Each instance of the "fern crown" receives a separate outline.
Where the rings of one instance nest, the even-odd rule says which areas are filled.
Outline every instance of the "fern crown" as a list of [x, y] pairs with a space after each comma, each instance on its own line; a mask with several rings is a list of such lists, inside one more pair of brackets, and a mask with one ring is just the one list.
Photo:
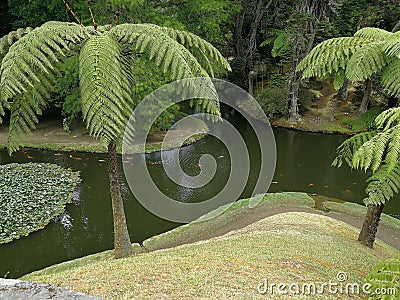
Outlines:
[[[353, 37], [344, 37], [327, 40], [316, 46], [300, 64], [298, 70], [303, 72], [303, 77], [327, 77], [334, 74], [334, 86], [337, 90], [342, 86], [346, 78], [352, 81], [362, 81], [374, 75], [379, 75], [383, 86], [389, 95], [400, 98], [400, 32], [393, 33], [377, 28], [363, 28], [356, 32]], [[340, 167], [344, 161], [352, 168], [356, 168], [366, 171], [372, 171], [372, 175], [367, 179], [368, 184], [366, 190], [367, 196], [363, 201], [368, 205], [374, 205], [383, 204], [400, 191], [400, 108], [396, 107], [382, 112], [375, 120], [378, 129], [375, 131], [358, 134], [348, 139], [339, 146], [333, 165]]]
[[[214, 76], [214, 71], [222, 69], [230, 70], [229, 64], [216, 48], [196, 35], [186, 32], [149, 24], [123, 24], [115, 26], [99, 26], [96, 31], [92, 26], [84, 27], [75, 23], [55, 22], [48, 22], [37, 28], [18, 29], [0, 39], [0, 124], [5, 113], [5, 109], [10, 109], [11, 113], [9, 132], [9, 153], [17, 150], [22, 144], [22, 138], [37, 126], [38, 120], [37, 116], [46, 108], [52, 88], [59, 73], [59, 69], [67, 54], [74, 52], [79, 54], [79, 68], [83, 116], [90, 134], [107, 144], [112, 141], [120, 141], [127, 122], [135, 106], [132, 99], [134, 75], [130, 66], [131, 58], [153, 60], [162, 72], [170, 74], [173, 80], [191, 77], [205, 77]], [[201, 100], [200, 108], [209, 113], [219, 115], [218, 98]]]
[[346, 78], [351, 81], [363, 81], [375, 74], [381, 74], [381, 82], [388, 94], [400, 98], [400, 76], [398, 76], [400, 69], [400, 32], [393, 33], [377, 28], [363, 28], [355, 33], [353, 37], [342, 37], [330, 39], [323, 42], [318, 45], [301, 61], [298, 67], [298, 71], [303, 71], [302, 78], [316, 77], [325, 78], [334, 74], [334, 86], [337, 90], [342, 86]]

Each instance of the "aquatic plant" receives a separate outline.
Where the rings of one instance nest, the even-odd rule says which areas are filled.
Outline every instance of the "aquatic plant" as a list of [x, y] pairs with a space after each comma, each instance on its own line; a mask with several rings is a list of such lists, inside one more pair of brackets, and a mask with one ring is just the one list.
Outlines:
[[73, 194], [74, 190], [80, 182], [79, 173], [64, 169], [57, 165], [45, 163], [26, 163], [24, 164], [13, 163], [0, 166], [0, 244], [7, 243], [33, 232], [43, 228], [49, 223], [51, 219], [64, 211], [65, 205], [73, 200]]

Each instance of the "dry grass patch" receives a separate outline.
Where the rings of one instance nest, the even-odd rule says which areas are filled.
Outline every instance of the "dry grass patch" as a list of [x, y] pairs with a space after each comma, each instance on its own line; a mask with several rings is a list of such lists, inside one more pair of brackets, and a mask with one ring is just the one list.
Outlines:
[[[42, 270], [23, 277], [24, 280], [43, 282], [86, 293], [106, 299], [264, 299], [270, 299], [272, 295], [260, 295], [256, 287], [268, 277], [270, 283], [313, 283], [317, 284], [336, 280], [336, 276], [339, 271], [345, 271], [349, 277], [348, 281], [361, 283], [365, 275], [373, 268], [377, 261], [399, 252], [379, 241], [373, 250], [362, 246], [356, 241], [358, 229], [325, 216], [301, 212], [292, 212], [272, 216], [225, 235], [196, 243], [134, 256], [125, 259], [115, 260], [109, 257], [81, 265], [77, 264], [61, 271], [53, 268]], [[333, 294], [331, 298], [326, 294], [319, 299], [348, 299], [346, 295], [342, 297]]]

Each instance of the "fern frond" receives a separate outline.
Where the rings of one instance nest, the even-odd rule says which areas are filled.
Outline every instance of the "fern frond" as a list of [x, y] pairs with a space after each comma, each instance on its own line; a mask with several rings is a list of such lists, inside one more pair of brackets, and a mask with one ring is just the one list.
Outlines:
[[222, 68], [226, 70], [231, 71], [231, 67], [227, 61], [217, 49], [212, 45], [203, 39], [196, 35], [192, 33], [178, 30], [166, 27], [160, 27], [155, 25], [151, 25], [167, 34], [171, 38], [178, 42], [190, 51], [196, 58], [200, 62], [202, 62], [204, 57], [208, 60], [205, 65], [201, 65], [206, 69], [210, 67], [208, 66], [209, 61], [211, 66], [214, 72], [215, 69]]
[[96, 138], [100, 138], [106, 145], [112, 141], [118, 141], [122, 138], [124, 129], [133, 109], [132, 97], [131, 93], [132, 86], [128, 75], [123, 71], [128, 69], [123, 66], [126, 62], [121, 59], [121, 47], [118, 42], [114, 40], [108, 32], [93, 36], [84, 43], [81, 50], [79, 58], [80, 81], [82, 101], [82, 109], [83, 117], [90, 134]]
[[[146, 55], [151, 59], [155, 61], [164, 72], [168, 70], [173, 80], [185, 78], [204, 77], [205, 79], [201, 86], [189, 86], [186, 92], [193, 91], [203, 91], [201, 94], [209, 95], [209, 101], [213, 102], [212, 108], [209, 112], [214, 114], [219, 115], [219, 105], [218, 98], [211, 80], [209, 79], [209, 75], [189, 50], [165, 33], [163, 27], [159, 27], [151, 24], [122, 24], [111, 29], [110, 34], [122, 44], [129, 44], [133, 49], [141, 52]], [[175, 35], [182, 34], [182, 32], [176, 31]], [[208, 106], [204, 105], [205, 109]]]
[[376, 125], [384, 130], [386, 130], [398, 123], [399, 123], [400, 119], [400, 107], [395, 107], [386, 110], [381, 113], [376, 117], [375, 122]]
[[345, 69], [350, 57], [360, 48], [372, 42], [372, 40], [360, 37], [341, 37], [327, 40], [317, 45], [299, 64], [297, 68], [298, 71], [303, 71], [302, 78], [316, 77], [325, 78], [331, 74], [337, 73], [341, 69]]
[[[82, 40], [87, 36], [83, 28], [74, 23], [48, 22], [24, 35], [23, 35], [16, 41], [11, 46], [2, 61], [0, 72], [0, 104], [11, 109], [11, 114], [8, 143], [8, 149], [10, 153], [18, 149], [26, 134], [29, 134], [31, 129], [35, 128], [38, 121], [37, 116], [45, 108], [47, 101], [50, 97], [49, 92], [54, 88], [55, 76], [57, 73], [57, 65], [69, 49], [67, 44], [73, 41], [78, 42]], [[4, 115], [4, 111], [0, 109], [0, 117]]]
[[392, 56], [399, 58], [400, 58], [400, 31], [397, 32], [393, 34], [385, 40], [385, 42], [383, 46], [383, 50], [387, 55]]
[[[379, 262], [372, 272], [369, 273], [366, 278], [365, 281], [371, 285], [370, 290], [373, 292], [369, 295], [371, 300], [372, 299], [397, 300], [400, 289], [400, 255], [395, 255], [395, 256], [385, 260]], [[392, 291], [392, 293], [387, 292], [387, 294], [377, 293], [377, 291]]]
[[[41, 87], [54, 78], [54, 73], [57, 69], [55, 66], [61, 61], [69, 49], [68, 43], [74, 42], [78, 43], [88, 36], [84, 28], [74, 23], [52, 22], [48, 22], [24, 35], [21, 32], [21, 37], [11, 45], [3, 59], [0, 70], [0, 106], [10, 107], [9, 101], [14, 97], [29, 92], [38, 95], [43, 95], [40, 91]], [[0, 113], [0, 124], [1, 118], [5, 113], [1, 108]], [[22, 124], [18, 120], [15, 124]], [[39, 97], [38, 101], [44, 100]], [[34, 105], [31, 101], [29, 105]], [[50, 86], [52, 88], [53, 82]]]
[[368, 132], [365, 132], [357, 134], [347, 139], [338, 147], [337, 152], [337, 157], [333, 160], [332, 166], [339, 167], [342, 165], [343, 161], [347, 163], [349, 167], [353, 167], [353, 156], [362, 145], [373, 138], [377, 133], [376, 131], [372, 131]]
[[397, 128], [397, 130], [393, 130], [390, 134], [389, 140], [388, 142], [386, 151], [387, 151], [385, 159], [385, 163], [387, 166], [389, 171], [393, 169], [398, 163], [400, 159], [400, 128]]
[[279, 33], [274, 41], [273, 47], [271, 51], [271, 53], [273, 57], [277, 57], [282, 55], [285, 53], [286, 53], [291, 50], [291, 44], [286, 31], [283, 30], [279, 32]]
[[10, 105], [11, 116], [10, 117], [10, 123], [8, 135], [8, 142], [7, 146], [10, 154], [18, 149], [23, 143], [26, 138], [26, 136], [30, 134], [32, 129], [35, 129], [38, 122], [37, 115], [41, 115], [43, 110], [47, 105], [47, 100], [50, 99], [50, 91], [53, 89], [55, 81], [54, 75], [50, 73], [48, 74], [40, 74], [39, 76], [41, 84], [34, 88], [28, 88], [27, 92], [21, 95], [16, 95]]
[[[7, 53], [12, 45], [22, 37], [32, 31], [32, 28], [28, 27], [25, 29], [21, 28], [15, 31], [13, 31], [4, 36], [0, 39], [0, 64]], [[4, 115], [4, 108], [9, 108], [9, 103], [5, 100], [2, 101], [0, 97], [0, 125], [2, 122], [2, 118]]]
[[376, 42], [370, 43], [356, 50], [348, 61], [346, 69], [346, 77], [351, 81], [363, 81], [371, 77], [375, 73], [382, 69], [387, 63], [387, 58], [381, 50], [382, 42]]
[[387, 31], [379, 28], [369, 27], [364, 27], [366, 28], [362, 28], [355, 33], [354, 36], [355, 37], [360, 37], [364, 38], [378, 41], [382, 41], [394, 34], [392, 33]]
[[353, 167], [363, 169], [364, 171], [370, 168], [374, 173], [382, 165], [386, 157], [392, 157], [389, 163], [389, 167], [393, 167], [393, 159], [398, 158], [399, 157], [398, 153], [400, 149], [396, 149], [396, 143], [392, 140], [398, 138], [398, 132], [400, 129], [400, 125], [397, 125], [382, 132], [380, 132], [376, 135], [370, 140], [363, 144], [357, 151], [354, 155], [353, 160]]
[[383, 69], [381, 77], [381, 81], [383, 86], [388, 93], [388, 94], [393, 96], [397, 98], [400, 98], [400, 75], [399, 77], [400, 71], [400, 59], [395, 59]]
[[383, 156], [389, 137], [390, 133], [386, 131], [384, 132], [380, 132], [369, 141], [364, 144], [358, 149], [354, 155], [353, 160], [353, 168], [359, 168], [365, 171], [372, 166], [376, 167], [372, 171], [376, 171], [381, 164], [383, 160]]
[[33, 29], [29, 27], [25, 28], [26, 29], [21, 28], [15, 31], [12, 31], [0, 39], [0, 63], [8, 51], [11, 46], [22, 37], [24, 36], [33, 30]]
[[339, 90], [343, 85], [345, 81], [346, 77], [345, 75], [345, 71], [342, 69], [341, 69], [335, 74], [333, 82], [333, 86], [335, 90]]
[[376, 205], [385, 204], [386, 201], [390, 200], [393, 196], [399, 192], [400, 186], [400, 164], [398, 163], [392, 168], [390, 170], [388, 165], [382, 165], [372, 176], [367, 179], [368, 184], [366, 190], [368, 197], [363, 200], [366, 205]]
[[[157, 30], [153, 25], [141, 24], [122, 24], [111, 29], [110, 34], [114, 35], [114, 38], [122, 43], [128, 43], [136, 50], [146, 54], [152, 59], [159, 62], [159, 66], [163, 64], [163, 62], [168, 61], [170, 65], [168, 67], [170, 68], [173, 75], [173, 79], [179, 79], [191, 77], [208, 77], [208, 75], [189, 51], [171, 38], [161, 30]], [[155, 58], [156, 55], [163, 57], [157, 60]]]

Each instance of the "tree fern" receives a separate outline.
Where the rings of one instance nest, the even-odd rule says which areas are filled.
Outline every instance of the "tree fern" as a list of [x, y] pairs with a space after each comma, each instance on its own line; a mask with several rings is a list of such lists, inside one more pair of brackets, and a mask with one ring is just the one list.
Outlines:
[[[20, 135], [29, 133], [37, 124], [37, 117], [46, 106], [60, 64], [73, 45], [81, 45], [80, 60], [80, 71], [82, 90], [82, 98], [84, 99], [83, 112], [90, 133], [106, 142], [121, 136], [121, 131], [135, 104], [132, 102], [131, 91], [133, 75], [129, 66], [132, 55], [125, 51], [127, 46], [154, 61], [163, 71], [171, 74], [172, 79], [195, 77], [209, 78], [215, 67], [222, 67], [229, 70], [230, 66], [215, 47], [193, 34], [148, 24], [126, 24], [115, 26], [99, 26], [96, 30], [93, 26], [85, 27], [74, 23], [48, 22], [35, 29], [20, 29], [7, 35], [0, 40], [0, 58], [2, 58], [0, 72], [0, 124], [4, 115], [4, 108], [11, 109], [12, 120], [10, 126], [10, 151], [16, 150], [21, 140]], [[197, 101], [198, 108], [219, 116], [219, 106], [218, 99], [210, 79], [206, 79], [203, 86], [190, 87], [194, 90], [207, 90], [210, 99], [202, 99]]]
[[[352, 81], [362, 81], [372, 77], [372, 75], [381, 75], [381, 83], [389, 94], [400, 98], [400, 79], [399, 75], [400, 65], [399, 54], [400, 50], [398, 33], [394, 34], [377, 28], [362, 28], [352, 37], [346, 37], [327, 40], [314, 48], [311, 52], [299, 65], [299, 70], [304, 70], [303, 77], [327, 77], [327, 75], [334, 74], [334, 87], [339, 88], [346, 78]], [[369, 207], [358, 239], [367, 246], [372, 247], [384, 203], [400, 190], [400, 169], [399, 165], [400, 155], [400, 125], [398, 121], [400, 112], [397, 108], [381, 113], [376, 119], [379, 132], [367, 133], [350, 138], [339, 146], [338, 155], [331, 165], [340, 167], [344, 160], [351, 168], [358, 168], [366, 171], [370, 169], [373, 174], [369, 179], [369, 183], [366, 192], [368, 196], [364, 201]]]
[[1, 60], [0, 75], [0, 124], [4, 115], [4, 107], [11, 109], [8, 145], [9, 153], [15, 151], [23, 142], [22, 137], [35, 127], [38, 120], [37, 116], [45, 108], [54, 84], [58, 70], [68, 51], [79, 50], [79, 69], [83, 116], [89, 133], [96, 138], [100, 138], [107, 146], [109, 158], [109, 169], [110, 191], [113, 209], [115, 258], [127, 257], [133, 252], [128, 232], [119, 182], [116, 145], [123, 137], [129, 119], [135, 106], [133, 94], [133, 76], [130, 64], [133, 57], [137, 59], [147, 58], [154, 61], [156, 65], [176, 79], [191, 77], [203, 77], [202, 84], [190, 86], [189, 92], [201, 91], [201, 96], [207, 95], [206, 99], [194, 101], [205, 111], [219, 116], [219, 106], [218, 97], [207, 70], [212, 73], [215, 61], [229, 70], [229, 65], [217, 50], [205, 41], [194, 35], [179, 31], [171, 31], [157, 26], [129, 24], [110, 26], [86, 27], [72, 23], [49, 22], [35, 29], [22, 29], [8, 35], [0, 40], [0, 56]]

